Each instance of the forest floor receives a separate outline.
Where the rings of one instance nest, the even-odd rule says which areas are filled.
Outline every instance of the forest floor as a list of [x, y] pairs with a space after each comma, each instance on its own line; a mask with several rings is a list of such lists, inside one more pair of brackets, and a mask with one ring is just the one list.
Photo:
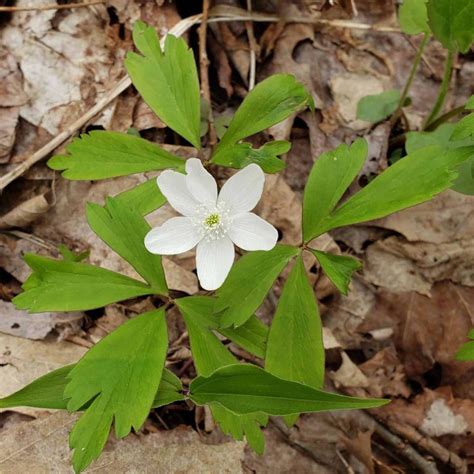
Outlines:
[[[310, 271], [323, 319], [327, 364], [326, 384], [348, 394], [392, 398], [392, 403], [375, 411], [304, 415], [291, 430], [274, 419], [265, 431], [267, 447], [264, 456], [255, 455], [245, 445], [222, 436], [207, 410], [178, 403], [154, 411], [141, 432], [122, 441], [111, 439], [102, 457], [92, 466], [95, 472], [152, 472], [363, 473], [465, 473], [474, 468], [474, 363], [454, 361], [454, 355], [474, 323], [474, 198], [448, 191], [427, 203], [371, 223], [336, 230], [320, 239], [321, 249], [355, 256], [363, 261], [363, 270], [356, 274], [348, 297], [342, 297], [315, 265]], [[404, 86], [420, 39], [399, 33], [395, 0], [293, 1], [253, 0], [253, 11], [315, 19], [313, 23], [220, 22], [208, 24], [209, 77], [215, 119], [226, 120], [247, 94], [254, 56], [257, 82], [274, 73], [291, 73], [304, 83], [315, 99], [316, 113], [308, 111], [287, 120], [253, 140], [259, 145], [265, 138], [293, 141], [283, 174], [269, 176], [258, 212], [279, 229], [283, 242], [299, 243], [302, 190], [313, 162], [322, 152], [362, 136], [369, 142], [369, 158], [351, 193], [387, 167], [403, 129], [417, 130], [436, 97], [446, 53], [434, 39], [428, 45], [410, 93], [411, 103], [395, 128], [387, 121], [374, 126], [356, 118], [356, 106], [362, 96]], [[163, 34], [181, 19], [200, 12], [201, 2], [154, 0], [108, 0], [89, 7], [0, 13], [0, 176], [16, 168], [65, 130], [67, 141], [54, 149], [55, 154], [80, 133], [100, 128], [124, 132], [133, 127], [144, 137], [164, 145], [183, 157], [194, 156], [196, 150], [182, 143], [151, 111], [132, 87], [106, 103], [97, 114], [80, 127], [70, 127], [104, 98], [112, 98], [111, 91], [124, 74], [123, 55], [132, 48], [131, 27], [140, 17]], [[133, 276], [133, 270], [92, 233], [85, 219], [85, 202], [98, 202], [147, 179], [144, 174], [98, 182], [66, 181], [39, 159], [1, 191], [0, 212], [0, 397], [11, 393], [45, 372], [76, 361], [86, 350], [131, 316], [152, 306], [148, 297], [84, 313], [47, 313], [31, 316], [15, 309], [11, 302], [30, 272], [22, 257], [26, 251], [57, 257], [60, 243], [77, 252], [89, 250], [89, 262]], [[70, 472], [67, 433], [73, 421], [73, 415], [31, 409], [0, 412], [0, 472]], [[185, 327], [177, 314], [171, 317], [169, 367], [187, 381], [195, 375]], [[190, 295], [199, 291], [192, 252], [164, 261], [169, 287]], [[474, 55], [458, 56], [446, 110], [462, 105], [474, 92]], [[157, 226], [172, 215], [167, 205], [150, 215], [150, 223]], [[275, 305], [269, 298], [257, 314], [268, 322]], [[185, 36], [198, 55], [198, 36], [195, 26]], [[369, 27], [340, 28], [334, 20], [349, 20]], [[52, 4], [52, 0], [20, 0], [15, 6]], [[246, 9], [246, 2], [218, 0], [213, 3]], [[241, 358], [249, 357], [233, 348]]]

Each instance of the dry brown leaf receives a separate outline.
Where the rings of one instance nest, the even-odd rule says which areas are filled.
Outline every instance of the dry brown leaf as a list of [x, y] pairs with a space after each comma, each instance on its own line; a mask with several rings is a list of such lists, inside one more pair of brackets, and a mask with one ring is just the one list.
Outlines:
[[358, 367], [349, 357], [345, 351], [342, 351], [341, 355], [342, 359], [342, 365], [335, 371], [330, 371], [329, 376], [333, 381], [337, 389], [341, 387], [348, 388], [356, 387], [364, 388], [369, 386], [369, 381], [362, 371]]
[[[0, 333], [0, 397], [4, 397], [18, 390], [35, 379], [53, 370], [78, 361], [84, 354], [87, 349], [68, 342], [51, 340], [33, 341]], [[17, 408], [14, 410], [28, 414], [35, 414], [43, 410], [30, 408]], [[34, 318], [34, 314], [29, 317]]]
[[[131, 435], [120, 441], [110, 438], [102, 455], [91, 467], [91, 471], [100, 473], [121, 472], [153, 472], [174, 474], [190, 472], [199, 472], [213, 474], [237, 474], [242, 472], [241, 461], [244, 454], [244, 442], [231, 442], [218, 445], [203, 444], [195, 431], [187, 427], [179, 427], [169, 431], [160, 431], [148, 434]], [[2, 431], [2, 437], [0, 441], [0, 471], [4, 474], [12, 474], [20, 472], [31, 472], [41, 474], [70, 472], [70, 450], [68, 446], [68, 433], [78, 416], [60, 412], [40, 419], [14, 425]]]
[[38, 218], [38, 217], [47, 212], [50, 207], [50, 203], [46, 197], [46, 194], [40, 194], [29, 199], [19, 204], [13, 209], [6, 214], [0, 217], [0, 229], [4, 229], [16, 227], [26, 227]]
[[62, 313], [41, 313], [29, 314], [27, 311], [17, 310], [13, 304], [0, 300], [0, 332], [16, 336], [34, 340], [39, 340], [43, 339], [54, 329], [60, 325], [66, 325], [79, 322], [84, 317], [83, 313], [74, 312]]
[[10, 155], [10, 153], [14, 145], [16, 136], [16, 130], [19, 114], [19, 107], [0, 107], [0, 163], [8, 162]]

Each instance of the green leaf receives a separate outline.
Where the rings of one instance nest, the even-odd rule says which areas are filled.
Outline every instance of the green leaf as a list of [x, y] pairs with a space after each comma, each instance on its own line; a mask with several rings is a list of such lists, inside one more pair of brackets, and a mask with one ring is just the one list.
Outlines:
[[89, 257], [90, 251], [88, 250], [78, 253], [76, 253], [72, 251], [64, 244], [59, 244], [58, 246], [58, 250], [65, 261], [77, 262], [81, 262]]
[[236, 364], [219, 368], [209, 376], [199, 376], [190, 383], [190, 399], [199, 405], [216, 403], [237, 414], [248, 414], [258, 412], [263, 412], [269, 415], [280, 416], [290, 415], [298, 413], [328, 411], [333, 410], [371, 408], [387, 404], [390, 400], [380, 399], [365, 399], [345, 396], [322, 391], [296, 382], [283, 380], [256, 366], [245, 364]]
[[76, 472], [82, 471], [95, 459], [99, 456], [105, 444], [113, 420], [117, 438], [124, 438], [132, 429], [139, 430], [149, 413], [159, 386], [167, 352], [167, 331], [165, 313], [162, 309], [143, 314], [128, 321], [91, 348], [69, 373], [69, 382], [64, 391], [64, 397], [69, 398], [68, 409], [76, 412], [86, 404], [92, 402], [70, 432], [70, 447], [74, 449], [73, 465]]
[[410, 35], [415, 35], [421, 33], [430, 33], [430, 28], [428, 24], [428, 16], [426, 4], [427, 0], [404, 0], [399, 10], [399, 18], [400, 26], [403, 32]]
[[[298, 382], [316, 388], [322, 388], [324, 381], [325, 358], [320, 317], [313, 289], [308, 281], [302, 258], [299, 255], [283, 289], [272, 323], [269, 334], [265, 363], [265, 367], [267, 371], [283, 379]], [[295, 419], [286, 419], [289, 425], [294, 424]]]
[[407, 133], [406, 149], [408, 153], [412, 153], [427, 146], [436, 145], [440, 146], [445, 150], [459, 149], [468, 147], [472, 150], [471, 157], [462, 163], [458, 168], [458, 175], [451, 188], [457, 192], [469, 195], [474, 195], [474, 178], [473, 174], [474, 158], [474, 137], [465, 137], [462, 139], [452, 139], [459, 125], [448, 123], [442, 125], [432, 132], [411, 132]]
[[359, 102], [357, 108], [357, 118], [363, 120], [374, 123], [382, 121], [390, 116], [397, 109], [401, 96], [399, 90], [393, 89], [378, 94], [365, 96]]
[[305, 243], [324, 232], [324, 221], [333, 210], [349, 186], [359, 173], [366, 159], [368, 151], [367, 142], [363, 139], [358, 139], [349, 147], [343, 143], [335, 149], [322, 154], [314, 164], [306, 184], [303, 202], [303, 236]]
[[[23, 406], [50, 409], [67, 409], [67, 399], [64, 398], [64, 390], [69, 382], [68, 375], [75, 365], [75, 363], [52, 371], [40, 377], [16, 392], [4, 398], [0, 399], [0, 408], [13, 408]], [[153, 402], [153, 408], [155, 408], [184, 399], [181, 382], [172, 372], [165, 368], [163, 371], [160, 385]], [[86, 404], [82, 409], [86, 409], [89, 404]]]
[[78, 138], [74, 139], [66, 148], [68, 155], [56, 155], [48, 161], [48, 166], [55, 170], [64, 170], [62, 176], [71, 180], [97, 180], [156, 170], [171, 168], [180, 171], [184, 170], [184, 160], [173, 155], [160, 148], [159, 146], [144, 139], [131, 135], [116, 132], [102, 131], [93, 131], [88, 134], [83, 134]]
[[342, 294], [347, 295], [348, 293], [350, 281], [354, 272], [362, 268], [361, 262], [353, 257], [336, 255], [312, 249], [310, 249], [318, 261], [325, 274]]
[[365, 187], [337, 208], [321, 225], [320, 232], [325, 232], [331, 229], [384, 217], [395, 212], [427, 201], [437, 194], [450, 187], [457, 176], [457, 169], [462, 162], [468, 159], [472, 152], [469, 147], [446, 151], [436, 145], [420, 149], [398, 161], [373, 180]]
[[160, 256], [152, 254], [145, 248], [144, 241], [146, 234], [150, 231], [150, 226], [138, 212], [129, 208], [118, 200], [113, 198], [107, 198], [105, 207], [92, 203], [88, 203], [86, 209], [87, 219], [90, 227], [106, 244], [129, 263], [151, 286], [154, 292], [164, 295], [168, 293], [165, 277]]
[[[469, 138], [474, 139], [474, 112], [462, 118], [458, 123], [457, 123], [450, 139], [455, 141]], [[465, 106], [466, 110], [474, 110], [474, 94], [467, 102]]]
[[[192, 297], [175, 300], [185, 321], [189, 336], [194, 363], [199, 375], [209, 375], [217, 369], [223, 366], [237, 363], [236, 359], [226, 348], [217, 337], [207, 326], [207, 319], [201, 311], [207, 303], [197, 297]], [[214, 418], [225, 434], [231, 434], [234, 439], [241, 440], [245, 435], [250, 446], [258, 453], [263, 453], [264, 447], [264, 437], [259, 427], [267, 425], [268, 419], [264, 414], [258, 413], [240, 416], [230, 412], [225, 407], [213, 405], [211, 409]]]
[[163, 122], [197, 148], [200, 149], [200, 96], [198, 76], [193, 53], [184, 40], [170, 35], [166, 36], [163, 52], [155, 28], [153, 28], [138, 20], [134, 25], [133, 38], [136, 46], [142, 55], [130, 52], [126, 56], [125, 65], [134, 85], [144, 100]]
[[218, 332], [233, 342], [257, 357], [264, 358], [265, 354], [269, 328], [253, 314], [243, 325], [236, 328], [223, 328], [219, 327], [219, 315], [213, 313], [215, 301], [214, 298], [203, 296], [191, 296], [176, 300], [176, 303], [182, 311], [186, 312], [187, 315], [202, 326]]
[[308, 106], [314, 106], [312, 98], [301, 83], [296, 80], [294, 76], [287, 74], [277, 74], [271, 76], [258, 84], [246, 97], [236, 112], [218, 147], [218, 150], [236, 143], [242, 139], [251, 136], [276, 124]]
[[267, 251], [257, 251], [248, 253], [239, 259], [232, 268], [225, 282], [216, 292], [217, 299], [214, 308], [214, 313], [219, 313], [220, 319], [220, 327], [225, 328], [233, 325], [237, 327], [243, 325], [255, 312], [261, 304], [276, 279], [288, 262], [299, 252], [297, 248], [285, 245], [277, 245], [274, 249]]
[[429, 0], [428, 5], [428, 11], [429, 23], [432, 31], [436, 38], [448, 49], [456, 49], [463, 53], [467, 52], [474, 40], [474, 0]]
[[143, 216], [149, 214], [162, 206], [167, 202], [165, 197], [158, 188], [156, 178], [152, 178], [147, 181], [136, 186], [128, 190], [122, 192], [113, 198], [118, 201], [123, 203], [129, 207], [129, 208], [137, 210]]
[[56, 260], [32, 254], [26, 254], [24, 258], [33, 272], [23, 285], [24, 292], [15, 297], [13, 301], [18, 309], [26, 309], [32, 312], [57, 311], [74, 311], [95, 309], [116, 302], [153, 293], [152, 288], [141, 282], [114, 272], [88, 264]]
[[463, 344], [456, 354], [456, 360], [463, 361], [469, 361], [474, 360], [474, 329], [469, 332], [468, 337], [472, 340], [468, 342], [464, 344]]
[[292, 145], [286, 141], [275, 141], [267, 143], [258, 149], [253, 148], [251, 144], [245, 142], [222, 148], [213, 155], [212, 163], [232, 168], [240, 169], [252, 163], [258, 164], [265, 173], [275, 173], [280, 171], [285, 168], [285, 163], [277, 156], [288, 153]]

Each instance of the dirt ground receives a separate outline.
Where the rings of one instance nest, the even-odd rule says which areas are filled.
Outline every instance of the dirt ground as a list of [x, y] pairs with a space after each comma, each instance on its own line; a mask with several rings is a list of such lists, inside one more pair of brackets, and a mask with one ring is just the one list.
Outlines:
[[[474, 198], [447, 190], [432, 201], [368, 224], [336, 230], [320, 238], [320, 249], [357, 256], [363, 263], [363, 270], [355, 276], [349, 295], [343, 298], [314, 265], [310, 273], [322, 314], [327, 360], [326, 385], [347, 394], [391, 398], [392, 403], [375, 411], [304, 415], [292, 429], [273, 419], [266, 430], [266, 451], [262, 457], [220, 433], [207, 410], [178, 403], [153, 411], [142, 431], [121, 441], [110, 440], [102, 457], [92, 467], [96, 472], [327, 473], [474, 473], [474, 362], [454, 362], [454, 355], [474, 324]], [[411, 103], [398, 125], [385, 122], [375, 126], [357, 119], [356, 106], [362, 96], [404, 86], [420, 38], [403, 36], [398, 30], [396, 0], [252, 0], [253, 11], [309, 19], [313, 22], [232, 22], [208, 23], [209, 78], [214, 117], [225, 121], [247, 94], [254, 56], [257, 82], [276, 72], [292, 73], [304, 83], [315, 99], [316, 113], [304, 112], [252, 139], [257, 145], [268, 138], [293, 141], [283, 174], [269, 176], [258, 213], [277, 227], [284, 242], [299, 243], [302, 190], [314, 160], [324, 151], [362, 136], [369, 141], [369, 158], [351, 193], [386, 168], [403, 129], [417, 130], [436, 97], [445, 58], [443, 49], [434, 39], [429, 43], [410, 93]], [[131, 27], [140, 17], [163, 34], [181, 19], [201, 12], [201, 1], [135, 0], [108, 0], [86, 8], [49, 9], [0, 14], [0, 176], [16, 168], [65, 130], [68, 139], [53, 151], [57, 153], [78, 133], [100, 129], [126, 132], [131, 127], [185, 158], [195, 153], [155, 116], [131, 86], [114, 99], [110, 92], [125, 73], [123, 62], [125, 52], [132, 49]], [[75, 251], [90, 250], [89, 262], [133, 276], [133, 270], [92, 233], [85, 219], [85, 203], [98, 202], [147, 179], [144, 174], [98, 182], [68, 181], [45, 166], [46, 154], [0, 192], [0, 397], [12, 392], [45, 372], [76, 361], [86, 350], [129, 317], [152, 306], [149, 297], [82, 313], [47, 313], [31, 316], [15, 309], [11, 302], [30, 272], [21, 256], [27, 251], [57, 257], [59, 243]], [[75, 417], [31, 408], [0, 412], [0, 472], [70, 472], [67, 433]], [[178, 314], [171, 317], [169, 367], [185, 381], [195, 376], [185, 328]], [[192, 295], [198, 291], [192, 252], [165, 260], [165, 269], [171, 289]], [[474, 92], [474, 55], [458, 56], [446, 109], [462, 105]], [[212, 3], [229, 12], [248, 7], [246, 1], [218, 0]], [[79, 127], [71, 126], [101, 101], [105, 102], [98, 114]], [[148, 217], [155, 226], [171, 216], [167, 205]], [[274, 299], [267, 299], [258, 315], [268, 323], [274, 308]], [[195, 26], [184, 36], [198, 55], [198, 36]], [[15, 6], [52, 4], [52, 0], [19, 0]], [[356, 26], [341, 29], [338, 20], [352, 20]], [[249, 355], [232, 348], [244, 360]]]

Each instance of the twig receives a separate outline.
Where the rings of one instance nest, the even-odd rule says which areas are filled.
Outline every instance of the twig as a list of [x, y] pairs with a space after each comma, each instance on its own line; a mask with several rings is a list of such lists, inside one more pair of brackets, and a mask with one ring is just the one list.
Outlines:
[[209, 80], [209, 73], [208, 69], [209, 65], [209, 60], [207, 54], [206, 42], [207, 36], [207, 27], [209, 15], [210, 0], [203, 0], [203, 6], [201, 24], [199, 28], [199, 56], [200, 68], [201, 90], [202, 95], [209, 105], [208, 110], [209, 138], [209, 143], [212, 148], [217, 142], [217, 136], [214, 127]]
[[35, 11], [58, 10], [67, 9], [71, 9], [91, 6], [93, 5], [104, 4], [108, 0], [91, 0], [88, 2], [82, 3], [60, 4], [35, 5], [23, 6], [0, 6], [0, 12], [12, 12]]
[[[255, 84], [256, 74], [256, 57], [257, 43], [255, 38], [253, 26], [253, 22], [247, 21], [245, 25], [248, 38], [250, 50], [250, 62], [249, 79], [249, 83], [248, 90], [250, 91], [254, 88]], [[249, 13], [252, 13], [252, 0], [247, 0], [247, 9]]]
[[450, 451], [436, 441], [431, 438], [424, 436], [413, 427], [407, 424], [403, 424], [393, 420], [385, 422], [391, 431], [395, 431], [398, 435], [402, 436], [410, 442], [418, 446], [444, 463], [451, 466], [457, 474], [467, 474], [468, 470], [466, 462], [456, 454]]

